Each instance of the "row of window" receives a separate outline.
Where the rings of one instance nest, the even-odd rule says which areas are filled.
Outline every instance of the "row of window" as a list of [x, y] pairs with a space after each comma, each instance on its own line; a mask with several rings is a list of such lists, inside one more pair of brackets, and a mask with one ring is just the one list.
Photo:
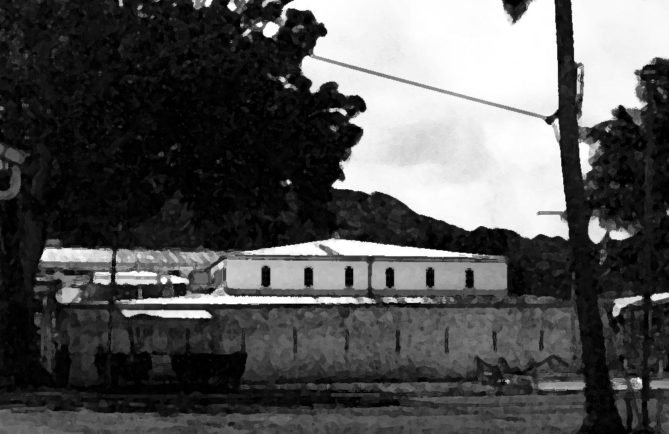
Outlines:
[[[261, 283], [262, 287], [269, 287], [271, 283], [271, 270], [269, 266], [263, 266], [261, 270]], [[304, 286], [308, 288], [314, 285], [313, 267], [306, 267], [304, 270]], [[394, 288], [395, 284], [395, 278], [394, 269], [390, 267], [385, 270], [385, 283], [387, 288]], [[344, 271], [344, 283], [347, 288], [353, 287], [353, 267], [347, 266]], [[433, 288], [435, 284], [435, 270], [431, 267], [426, 269], [425, 281], [428, 288]], [[472, 269], [465, 269], [465, 288], [474, 288], [474, 273]]]

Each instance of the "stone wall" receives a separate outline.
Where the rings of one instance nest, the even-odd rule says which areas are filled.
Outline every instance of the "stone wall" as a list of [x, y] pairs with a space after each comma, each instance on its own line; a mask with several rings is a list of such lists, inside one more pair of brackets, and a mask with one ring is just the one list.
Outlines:
[[[494, 364], [502, 356], [510, 365], [524, 368], [530, 363], [555, 355], [571, 363], [579, 353], [578, 330], [574, 330], [571, 305], [567, 303], [553, 303], [548, 305], [462, 306], [435, 305], [423, 307], [394, 305], [348, 306], [281, 306], [209, 307], [213, 320], [164, 319], [141, 317], [125, 318], [116, 310], [112, 317], [112, 352], [130, 352], [131, 334], [136, 350], [166, 355], [185, 352], [187, 335], [191, 352], [229, 353], [245, 349], [248, 355], [243, 382], [315, 381], [418, 381], [423, 380], [434, 381], [475, 376], [475, 356]], [[70, 380], [73, 385], [92, 385], [100, 382], [93, 361], [99, 345], [106, 350], [109, 313], [103, 309], [68, 308], [61, 312], [58, 323], [59, 340], [68, 344], [72, 362]]]

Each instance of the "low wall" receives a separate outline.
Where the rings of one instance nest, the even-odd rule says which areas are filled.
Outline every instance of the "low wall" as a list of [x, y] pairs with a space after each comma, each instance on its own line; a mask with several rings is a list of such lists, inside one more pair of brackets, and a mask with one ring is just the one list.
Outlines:
[[[502, 356], [512, 366], [523, 367], [554, 354], [571, 363], [580, 351], [571, 305], [567, 303], [554, 303], [549, 305], [501, 306], [456, 306], [438, 305], [425, 307], [396, 305], [340, 306], [281, 306], [207, 307], [213, 318], [209, 320], [165, 319], [142, 317], [124, 318], [118, 310], [113, 312], [112, 352], [130, 352], [131, 336], [136, 350], [165, 355], [185, 352], [188, 337], [191, 352], [230, 353], [244, 349], [248, 354], [243, 382], [317, 381], [435, 381], [474, 376], [476, 367], [474, 356], [493, 364]], [[93, 361], [99, 345], [106, 351], [109, 313], [103, 306], [99, 309], [66, 308], [60, 314], [57, 327], [60, 341], [69, 346], [71, 360], [70, 381], [72, 385], [90, 385], [100, 383]]]

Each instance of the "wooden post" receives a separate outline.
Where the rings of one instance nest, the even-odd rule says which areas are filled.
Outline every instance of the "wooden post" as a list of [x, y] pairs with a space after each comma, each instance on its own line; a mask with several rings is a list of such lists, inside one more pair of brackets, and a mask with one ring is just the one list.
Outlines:
[[628, 432], [632, 432], [633, 420], [632, 399], [634, 398], [629, 395], [630, 394], [625, 394], [624, 398], [626, 409], [626, 428]]
[[663, 404], [664, 392], [661, 388], [656, 391], [656, 397], [657, 401], [656, 406], [656, 422], [655, 433], [662, 433], [662, 429], [661, 425], [662, 417]]

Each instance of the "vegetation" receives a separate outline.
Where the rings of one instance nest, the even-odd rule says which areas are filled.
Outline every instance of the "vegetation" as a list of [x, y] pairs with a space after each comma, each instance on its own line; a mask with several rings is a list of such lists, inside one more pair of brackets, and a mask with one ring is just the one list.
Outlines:
[[[362, 130], [349, 121], [366, 108], [361, 97], [341, 95], [335, 83], [326, 83], [314, 92], [299, 66], [326, 31], [309, 11], [283, 10], [288, 1], [213, 1], [209, 7], [195, 7], [191, 1], [109, 0], [5, 0], [0, 5], [0, 142], [30, 154], [22, 170], [22, 185], [17, 199], [0, 202], [0, 372], [14, 375], [18, 382], [31, 380], [36, 360], [31, 304], [34, 278], [47, 235], [61, 238], [66, 245], [123, 247], [137, 245], [140, 233], [130, 230], [158, 213], [168, 199], [180, 198], [196, 224], [216, 221], [207, 237], [227, 246], [246, 247], [317, 237], [335, 223], [327, 208], [332, 183], [343, 176], [340, 165], [361, 136]], [[275, 35], [264, 36], [269, 23], [278, 24]]]
[[[606, 229], [626, 229], [634, 236], [621, 242], [611, 243], [607, 250], [606, 271], [617, 278], [629, 283], [640, 282], [643, 277], [644, 220], [646, 213], [644, 206], [646, 195], [644, 188], [644, 165], [647, 154], [652, 160], [653, 174], [651, 196], [653, 228], [654, 233], [652, 249], [654, 253], [651, 268], [654, 285], [665, 285], [669, 280], [669, 268], [665, 258], [669, 257], [669, 172], [669, 59], [656, 59], [636, 73], [639, 78], [638, 94], [644, 104], [640, 110], [620, 106], [612, 112], [613, 118], [597, 125], [589, 130], [588, 139], [595, 150], [590, 162], [592, 169], [586, 176], [588, 199], [594, 213]], [[654, 150], [651, 155], [647, 152], [649, 132], [654, 140]], [[638, 293], [644, 290], [638, 285], [629, 285], [630, 289]], [[649, 106], [650, 85], [653, 93], [653, 111]], [[653, 117], [652, 132], [647, 122], [649, 116]]]

